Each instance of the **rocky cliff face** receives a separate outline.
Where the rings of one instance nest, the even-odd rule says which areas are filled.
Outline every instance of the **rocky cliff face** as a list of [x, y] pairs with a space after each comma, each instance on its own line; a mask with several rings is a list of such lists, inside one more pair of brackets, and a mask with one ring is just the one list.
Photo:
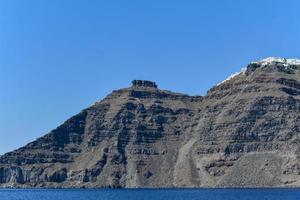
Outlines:
[[48, 134], [21, 148], [0, 157], [0, 187], [122, 187], [130, 188], [141, 187], [145, 188], [186, 187], [300, 187], [300, 181], [300, 60], [269, 58], [261, 61], [250, 63], [247, 68], [209, 90], [206, 96], [189, 96], [159, 89], [155, 83], [148, 81], [134, 81], [131, 87], [115, 91], [101, 101], [82, 111]]

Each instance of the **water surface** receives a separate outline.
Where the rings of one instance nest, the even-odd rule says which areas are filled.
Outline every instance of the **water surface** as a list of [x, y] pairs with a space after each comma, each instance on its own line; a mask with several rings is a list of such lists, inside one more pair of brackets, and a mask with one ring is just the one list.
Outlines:
[[151, 190], [147, 189], [125, 190], [110, 190], [106, 189], [100, 190], [69, 189], [63, 190], [47, 190], [31, 189], [27, 190], [9, 189], [0, 189], [0, 200], [72, 200], [121, 200], [125, 199], [134, 200], [184, 200], [252, 200], [293, 200], [300, 199], [300, 189], [226, 189], [182, 189], [184, 190], [175, 189]]

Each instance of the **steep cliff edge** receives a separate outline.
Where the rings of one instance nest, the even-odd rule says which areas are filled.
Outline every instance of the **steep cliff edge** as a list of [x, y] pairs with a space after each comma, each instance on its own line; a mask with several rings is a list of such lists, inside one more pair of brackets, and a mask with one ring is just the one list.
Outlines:
[[130, 188], [141, 187], [145, 188], [186, 187], [300, 187], [299, 133], [300, 129], [300, 61], [294, 59], [268, 58], [261, 61], [251, 63], [243, 70], [209, 90], [206, 96], [189, 96], [159, 89], [155, 82], [135, 80], [131, 87], [115, 91], [101, 101], [82, 111], [48, 134], [21, 148], [0, 157], [0, 187], [115, 187]]

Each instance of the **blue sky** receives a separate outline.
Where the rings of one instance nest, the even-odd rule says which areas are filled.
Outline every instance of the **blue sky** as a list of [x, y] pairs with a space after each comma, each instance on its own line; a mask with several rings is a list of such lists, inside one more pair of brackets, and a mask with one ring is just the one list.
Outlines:
[[253, 0], [249, 1], [233, 0], [189, 0], [185, 1], [167, 0], [113, 0], [109, 1], [99, 0], [95, 1], [59, 0], [0, 0], [0, 155], [23, 145], [50, 131], [68, 118], [114, 90], [129, 86], [132, 79], [146, 79], [156, 81], [161, 88], [193, 95], [197, 94], [204, 95], [209, 88], [245, 66], [248, 62], [270, 56], [293, 57], [300, 58], [300, 0]]

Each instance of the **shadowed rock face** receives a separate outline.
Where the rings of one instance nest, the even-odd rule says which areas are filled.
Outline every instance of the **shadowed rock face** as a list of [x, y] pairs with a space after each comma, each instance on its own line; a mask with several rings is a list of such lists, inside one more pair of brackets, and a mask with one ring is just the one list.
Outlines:
[[132, 81], [133, 88], [134, 87], [148, 87], [157, 88], [157, 86], [155, 82], [148, 81], [144, 80], [136, 80]]
[[248, 65], [246, 69], [208, 91], [206, 96], [189, 96], [159, 89], [154, 82], [138, 80], [133, 81], [131, 87], [115, 91], [102, 100], [71, 118], [48, 134], [21, 148], [0, 157], [0, 187], [114, 187], [134, 188], [173, 187], [300, 187], [299, 133], [300, 129], [300, 64], [297, 60], [270, 58]]

